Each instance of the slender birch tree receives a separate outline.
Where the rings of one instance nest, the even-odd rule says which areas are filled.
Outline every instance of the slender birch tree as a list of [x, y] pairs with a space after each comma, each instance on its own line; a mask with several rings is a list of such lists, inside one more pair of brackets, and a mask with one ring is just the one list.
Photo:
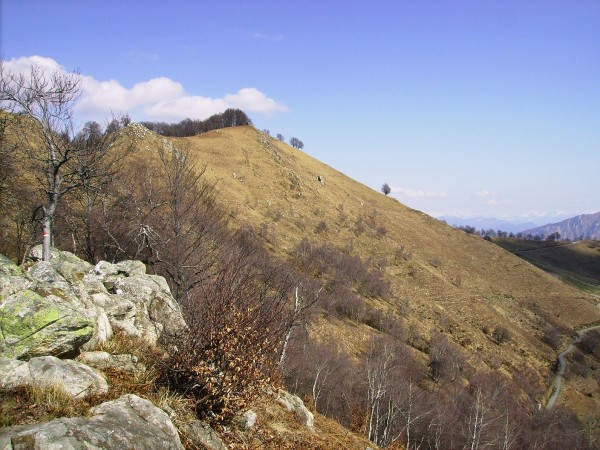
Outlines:
[[50, 260], [50, 248], [53, 243], [53, 227], [60, 201], [64, 195], [75, 189], [85, 187], [102, 174], [102, 161], [108, 149], [106, 145], [101, 149], [89, 144], [87, 140], [78, 139], [73, 119], [74, 107], [81, 93], [81, 76], [77, 73], [68, 73], [61, 70], [50, 72], [34, 65], [28, 73], [18, 73], [10, 71], [0, 65], [0, 107], [13, 115], [17, 131], [16, 136], [25, 161], [31, 168], [45, 199], [38, 209], [42, 225], [43, 239], [43, 260]]

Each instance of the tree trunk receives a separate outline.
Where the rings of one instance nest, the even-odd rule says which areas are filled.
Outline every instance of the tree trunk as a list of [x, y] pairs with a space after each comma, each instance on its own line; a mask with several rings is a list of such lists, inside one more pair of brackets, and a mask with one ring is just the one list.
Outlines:
[[49, 201], [48, 205], [43, 207], [43, 238], [42, 257], [43, 261], [49, 261], [51, 257], [50, 249], [53, 244], [52, 233], [54, 218], [56, 210], [58, 198], [56, 194], [53, 193], [49, 195]]
[[51, 232], [51, 216], [47, 213], [46, 208], [44, 208], [43, 229], [43, 238], [42, 257], [43, 261], [50, 261]]

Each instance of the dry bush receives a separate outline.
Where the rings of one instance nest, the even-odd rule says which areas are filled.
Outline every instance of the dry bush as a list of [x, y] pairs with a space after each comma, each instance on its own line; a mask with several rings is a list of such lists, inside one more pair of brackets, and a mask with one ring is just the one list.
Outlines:
[[465, 360], [460, 349], [448, 339], [446, 335], [438, 332], [432, 332], [428, 353], [429, 357], [430, 376], [435, 381], [453, 381], [457, 378], [465, 363]]
[[589, 354], [597, 355], [600, 350], [600, 333], [594, 330], [587, 333], [576, 342], [576, 346], [583, 352]]
[[511, 338], [511, 333], [506, 327], [499, 325], [494, 328], [494, 329], [491, 334], [491, 338], [495, 343], [499, 345], [507, 341]]
[[542, 335], [541, 341], [550, 346], [552, 349], [557, 350], [560, 348], [562, 341], [562, 337], [558, 329], [550, 325], [549, 325], [544, 328], [543, 333], [543, 337]]
[[319, 277], [325, 274], [329, 274], [336, 284], [346, 284], [350, 288], [354, 288], [357, 292], [366, 297], [376, 297], [387, 298], [390, 293], [390, 283], [383, 278], [381, 271], [369, 270], [359, 256], [351, 254], [351, 248], [344, 251], [328, 245], [316, 246], [304, 238], [296, 248], [295, 261], [298, 269], [312, 276]]
[[410, 251], [406, 249], [404, 245], [399, 245], [396, 249], [394, 253], [394, 257], [395, 261], [399, 262], [400, 261], [407, 261], [411, 259], [412, 255]]
[[315, 234], [320, 234], [325, 232], [328, 230], [328, 226], [326, 222], [322, 221], [320, 221], [315, 227], [315, 231], [314, 229]]
[[376, 232], [378, 237], [382, 237], [386, 235], [388, 231], [386, 227], [382, 225], [376, 227]]
[[201, 288], [181, 304], [189, 329], [178, 336], [167, 338], [164, 343], [168, 354], [161, 365], [161, 381], [172, 390], [192, 399], [197, 415], [214, 423], [226, 423], [262, 390], [273, 383], [277, 375], [277, 362], [283, 339], [289, 323], [285, 305], [290, 290], [281, 282], [281, 275], [275, 271], [269, 272], [264, 268], [259, 272], [257, 260], [237, 254], [223, 262], [220, 272], [204, 283]]

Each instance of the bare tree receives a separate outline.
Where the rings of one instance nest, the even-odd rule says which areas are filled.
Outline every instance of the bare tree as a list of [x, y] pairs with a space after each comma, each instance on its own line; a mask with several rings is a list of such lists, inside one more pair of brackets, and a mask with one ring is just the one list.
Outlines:
[[[286, 325], [286, 331], [281, 350], [279, 360], [279, 366], [282, 367], [284, 363], [290, 339], [295, 328], [301, 326], [305, 326], [307, 321], [306, 318], [307, 310], [315, 305], [321, 292], [325, 287], [325, 285], [321, 285], [319, 289], [308, 292], [301, 282], [298, 283], [294, 290], [294, 308]], [[302, 288], [303, 293], [300, 293], [299, 288]]]
[[74, 106], [79, 97], [81, 77], [76, 73], [68, 73], [61, 71], [46, 73], [39, 67], [33, 66], [28, 74], [13, 73], [0, 66], [0, 105], [10, 113], [14, 113], [21, 131], [18, 134], [19, 146], [26, 155], [26, 161], [30, 164], [39, 186], [45, 197], [44, 203], [40, 206], [43, 235], [43, 260], [50, 259], [50, 247], [53, 242], [53, 229], [59, 203], [63, 196], [73, 190], [82, 187], [85, 182], [90, 182], [98, 170], [103, 153], [75, 139], [76, 135], [73, 118]]
[[372, 339], [370, 350], [365, 363], [367, 387], [368, 424], [366, 432], [368, 439], [379, 445], [384, 443], [385, 430], [381, 430], [383, 422], [387, 419], [390, 412], [390, 406], [387, 401], [394, 398], [389, 394], [395, 382], [392, 378], [392, 374], [395, 367], [395, 355], [389, 342]]
[[[67, 223], [74, 253], [83, 253], [89, 262], [94, 262], [98, 261], [97, 249], [101, 248], [100, 239], [94, 237], [100, 227], [99, 219], [102, 215], [98, 208], [110, 194], [109, 185], [114, 184], [119, 172], [120, 162], [134, 151], [134, 146], [120, 139], [118, 132], [130, 121], [126, 116], [120, 119], [114, 118], [103, 128], [99, 123], [92, 121], [85, 124], [72, 141], [72, 146], [80, 149], [74, 158], [73, 165], [78, 167], [76, 180], [79, 184], [79, 188], [72, 191], [66, 201], [67, 206], [59, 217]], [[57, 226], [58, 236], [60, 238], [60, 230]]]
[[171, 286], [174, 297], [180, 302], [208, 276], [210, 268], [215, 264], [217, 252], [225, 247], [223, 243], [226, 239], [227, 223], [224, 210], [217, 202], [213, 184], [207, 182], [204, 175], [206, 168], [198, 168], [192, 163], [188, 150], [172, 147], [159, 151], [166, 188], [164, 197], [166, 213], [159, 216], [161, 224], [157, 224], [155, 229], [159, 234], [159, 244], [160, 254], [155, 256], [158, 272], [167, 278]]

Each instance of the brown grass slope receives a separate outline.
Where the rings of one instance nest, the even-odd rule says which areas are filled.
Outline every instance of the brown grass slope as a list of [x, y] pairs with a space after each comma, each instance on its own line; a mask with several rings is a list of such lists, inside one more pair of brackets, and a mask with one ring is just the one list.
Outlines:
[[[298, 242], [305, 237], [312, 241], [348, 248], [384, 271], [392, 282], [393, 300], [372, 302], [400, 317], [400, 304], [409, 305], [410, 313], [404, 319], [426, 337], [432, 328], [446, 331], [470, 353], [474, 366], [487, 365], [491, 358], [500, 356], [502, 366], [511, 374], [515, 368], [526, 366], [545, 374], [557, 355], [539, 340], [542, 328], [551, 325], [568, 332], [592, 323], [600, 322], [600, 310], [596, 307], [594, 298], [567, 285], [541, 270], [493, 244], [455, 229], [357, 182], [310, 156], [251, 127], [236, 127], [210, 132], [196, 137], [172, 139], [176, 145], [190, 149], [199, 165], [205, 165], [207, 177], [216, 182], [222, 201], [227, 204], [234, 222], [258, 228], [276, 254], [290, 258]], [[318, 325], [319, 333], [344, 340], [349, 348], [356, 352], [372, 331], [368, 327], [324, 319]], [[514, 338], [500, 348], [482, 331], [499, 325], [508, 327]]]
[[554, 242], [521, 240], [508, 238], [495, 238], [494, 242], [503, 248], [541, 268], [585, 290], [592, 292], [600, 293], [600, 242], [591, 240], [575, 242]]

